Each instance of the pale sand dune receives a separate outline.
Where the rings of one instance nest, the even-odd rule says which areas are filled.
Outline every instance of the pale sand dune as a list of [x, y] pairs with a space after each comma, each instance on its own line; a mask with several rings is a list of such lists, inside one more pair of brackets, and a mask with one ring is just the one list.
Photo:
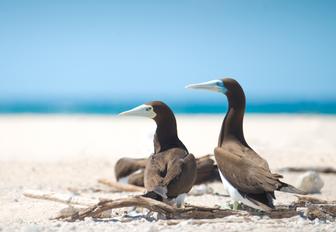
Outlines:
[[[149, 222], [142, 219], [136, 219], [131, 223], [89, 221], [72, 223], [58, 222], [47, 220], [65, 206], [61, 204], [24, 198], [21, 194], [23, 189], [32, 188], [66, 192], [68, 187], [84, 188], [102, 187], [96, 183], [96, 179], [102, 177], [113, 178], [113, 166], [116, 160], [123, 156], [144, 157], [152, 153], [152, 138], [155, 128], [154, 122], [148, 119], [105, 116], [37, 116], [25, 115], [21, 116], [0, 116], [0, 200], [1, 204], [0, 215], [0, 231], [24, 230], [31, 231], [102, 231], [109, 230], [132, 231], [145, 230], [149, 231], [164, 230], [204, 231], [245, 230], [270, 230], [274, 231], [295, 230], [335, 231], [336, 223], [323, 224], [296, 218], [285, 220], [272, 220], [256, 218], [246, 219], [233, 217], [213, 220], [209, 224], [197, 225], [191, 220], [173, 226], [166, 226], [165, 221]], [[336, 117], [307, 115], [294, 116], [282, 115], [247, 115], [244, 124], [246, 140], [260, 154], [269, 161], [272, 170], [287, 166], [336, 166]], [[182, 116], [177, 117], [179, 135], [190, 151], [197, 156], [211, 153], [216, 145], [223, 115], [209, 116], [204, 115], [194, 116]], [[322, 175], [325, 185], [319, 198], [336, 199], [336, 175]], [[192, 196], [186, 201], [196, 204], [213, 206], [214, 204], [225, 205], [229, 198], [206, 195], [200, 197]], [[277, 203], [291, 202], [296, 198], [288, 194], [279, 193]], [[285, 174], [285, 180], [295, 185], [297, 174]], [[225, 192], [221, 184], [210, 184], [218, 192]], [[110, 197], [118, 197], [125, 194], [111, 194]], [[87, 192], [91, 196], [99, 196], [98, 193]]]

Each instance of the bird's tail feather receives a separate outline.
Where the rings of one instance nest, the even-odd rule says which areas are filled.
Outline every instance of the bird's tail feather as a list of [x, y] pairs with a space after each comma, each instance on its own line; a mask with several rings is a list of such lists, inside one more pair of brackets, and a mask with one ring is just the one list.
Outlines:
[[302, 195], [306, 195], [307, 193], [289, 184], [282, 182], [281, 183], [282, 185], [276, 190], [284, 192], [299, 194]]

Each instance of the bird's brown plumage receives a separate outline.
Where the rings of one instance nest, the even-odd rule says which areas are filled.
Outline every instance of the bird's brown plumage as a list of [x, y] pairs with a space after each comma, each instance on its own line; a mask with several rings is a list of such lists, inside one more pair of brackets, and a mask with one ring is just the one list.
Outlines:
[[276, 190], [303, 194], [303, 192], [279, 180], [282, 176], [278, 174], [271, 173], [267, 161], [258, 155], [246, 142], [243, 131], [243, 121], [245, 109], [245, 94], [239, 83], [233, 79], [227, 78], [222, 80], [226, 91], [225, 93], [228, 99], [228, 111], [223, 122], [217, 146], [214, 151], [219, 170], [231, 185], [238, 190], [243, 197], [247, 198], [251, 201], [260, 206], [265, 210], [270, 210], [273, 206], [272, 198], [275, 199], [274, 192]]
[[181, 194], [189, 192], [195, 181], [196, 175], [196, 162], [194, 156], [190, 154], [185, 146], [178, 137], [176, 121], [175, 117], [171, 109], [164, 103], [160, 101], [153, 101], [144, 104], [151, 106], [156, 115], [153, 119], [156, 123], [157, 127], [154, 137], [154, 152], [147, 161], [144, 173], [144, 185], [148, 193], [144, 195], [158, 199], [167, 198], [176, 198]]
[[176, 148], [172, 148], [162, 152], [151, 155], [147, 163], [145, 170], [145, 175], [144, 182], [145, 188], [149, 191], [153, 191], [155, 192], [160, 191], [160, 188], [167, 188], [167, 192], [166, 194], [168, 198], [175, 198], [180, 194], [189, 192], [195, 180], [196, 176], [196, 162], [194, 157], [192, 154], [188, 154], [184, 149]]

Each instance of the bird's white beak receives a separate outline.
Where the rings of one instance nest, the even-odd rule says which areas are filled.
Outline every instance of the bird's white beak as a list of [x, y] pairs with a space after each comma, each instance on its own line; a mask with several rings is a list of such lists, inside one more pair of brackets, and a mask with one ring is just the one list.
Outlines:
[[119, 113], [120, 116], [137, 116], [144, 117], [153, 118], [157, 115], [156, 114], [154, 111], [152, 106], [150, 105], [143, 104], [143, 105], [138, 106], [130, 110]]
[[224, 85], [223, 81], [219, 80], [211, 80], [211, 81], [200, 83], [187, 85], [185, 88], [196, 89], [200, 89], [209, 90], [209, 91], [225, 93], [227, 90]]

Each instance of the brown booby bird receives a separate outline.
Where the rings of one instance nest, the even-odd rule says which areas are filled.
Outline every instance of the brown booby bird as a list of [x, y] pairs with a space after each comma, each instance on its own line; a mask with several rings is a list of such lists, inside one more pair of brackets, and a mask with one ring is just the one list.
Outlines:
[[126, 158], [123, 158], [119, 159], [115, 165], [115, 176], [118, 182], [120, 179], [127, 177], [132, 174], [137, 173], [146, 167], [147, 159], [141, 158], [140, 159], [128, 158], [124, 157]]
[[267, 161], [258, 155], [247, 143], [244, 137], [243, 130], [243, 120], [245, 109], [245, 95], [243, 90], [239, 83], [235, 80], [230, 78], [226, 78], [221, 80], [215, 80], [197, 84], [193, 84], [186, 86], [186, 88], [199, 89], [203, 89], [221, 93], [226, 95], [228, 100], [228, 110], [222, 125], [217, 146], [214, 151], [215, 156], [221, 177], [223, 183], [233, 200], [235, 201], [234, 207], [236, 210], [239, 202], [258, 210], [268, 211], [274, 208], [273, 201], [275, 198], [274, 191], [280, 191], [301, 194], [305, 193], [286, 183], [280, 181], [281, 175], [272, 173], [269, 168]]
[[139, 106], [128, 111], [120, 113], [120, 115], [139, 116], [148, 117], [154, 120], [157, 126], [154, 138], [154, 154], [151, 155], [147, 161], [144, 173], [144, 185], [147, 191], [145, 196], [160, 200], [167, 202], [174, 202], [179, 207], [182, 205], [185, 195], [189, 192], [193, 185], [196, 177], [196, 164], [195, 157], [191, 154], [190, 154], [185, 146], [178, 138], [176, 120], [172, 111], [167, 105], [160, 101], [153, 101]]

